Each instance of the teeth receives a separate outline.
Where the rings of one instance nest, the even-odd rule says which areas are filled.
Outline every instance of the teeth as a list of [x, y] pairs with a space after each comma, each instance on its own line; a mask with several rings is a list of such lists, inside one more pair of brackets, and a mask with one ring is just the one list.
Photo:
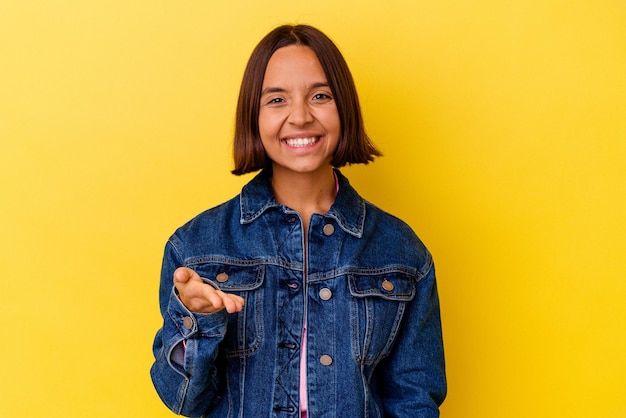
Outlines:
[[315, 144], [318, 140], [315, 136], [310, 138], [302, 138], [286, 139], [285, 141], [289, 146], [294, 147], [303, 147]]

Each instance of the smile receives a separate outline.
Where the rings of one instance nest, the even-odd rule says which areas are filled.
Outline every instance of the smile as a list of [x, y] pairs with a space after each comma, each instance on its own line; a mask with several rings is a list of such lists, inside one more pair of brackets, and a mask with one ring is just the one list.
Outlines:
[[293, 147], [304, 147], [316, 144], [319, 140], [321, 138], [317, 137], [311, 137], [309, 138], [297, 138], [285, 139], [284, 141], [288, 146]]

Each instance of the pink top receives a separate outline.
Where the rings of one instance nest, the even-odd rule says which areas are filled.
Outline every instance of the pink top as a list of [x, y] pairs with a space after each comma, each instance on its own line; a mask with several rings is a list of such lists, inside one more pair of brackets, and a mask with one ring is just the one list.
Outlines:
[[307, 384], [306, 361], [306, 313], [305, 316], [305, 325], [303, 329], [303, 332], [301, 348], [300, 375], [300, 409], [302, 418], [306, 418], [307, 408], [307, 393], [306, 388]]

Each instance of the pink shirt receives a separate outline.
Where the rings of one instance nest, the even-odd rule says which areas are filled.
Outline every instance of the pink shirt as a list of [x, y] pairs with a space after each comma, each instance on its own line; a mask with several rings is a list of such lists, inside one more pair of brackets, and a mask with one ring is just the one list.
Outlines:
[[306, 418], [307, 408], [307, 393], [306, 388], [307, 384], [306, 367], [306, 313], [305, 316], [305, 325], [303, 329], [303, 332], [301, 348], [300, 376], [300, 409], [302, 418]]

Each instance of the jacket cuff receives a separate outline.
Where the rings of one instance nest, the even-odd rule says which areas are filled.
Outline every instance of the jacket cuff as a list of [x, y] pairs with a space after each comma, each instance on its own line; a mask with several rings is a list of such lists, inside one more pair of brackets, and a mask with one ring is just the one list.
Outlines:
[[227, 313], [224, 309], [218, 312], [208, 314], [192, 312], [182, 303], [173, 285], [168, 305], [167, 312], [171, 321], [165, 321], [164, 328], [168, 346], [174, 346], [182, 340], [200, 336], [222, 337], [225, 335], [227, 326]]

